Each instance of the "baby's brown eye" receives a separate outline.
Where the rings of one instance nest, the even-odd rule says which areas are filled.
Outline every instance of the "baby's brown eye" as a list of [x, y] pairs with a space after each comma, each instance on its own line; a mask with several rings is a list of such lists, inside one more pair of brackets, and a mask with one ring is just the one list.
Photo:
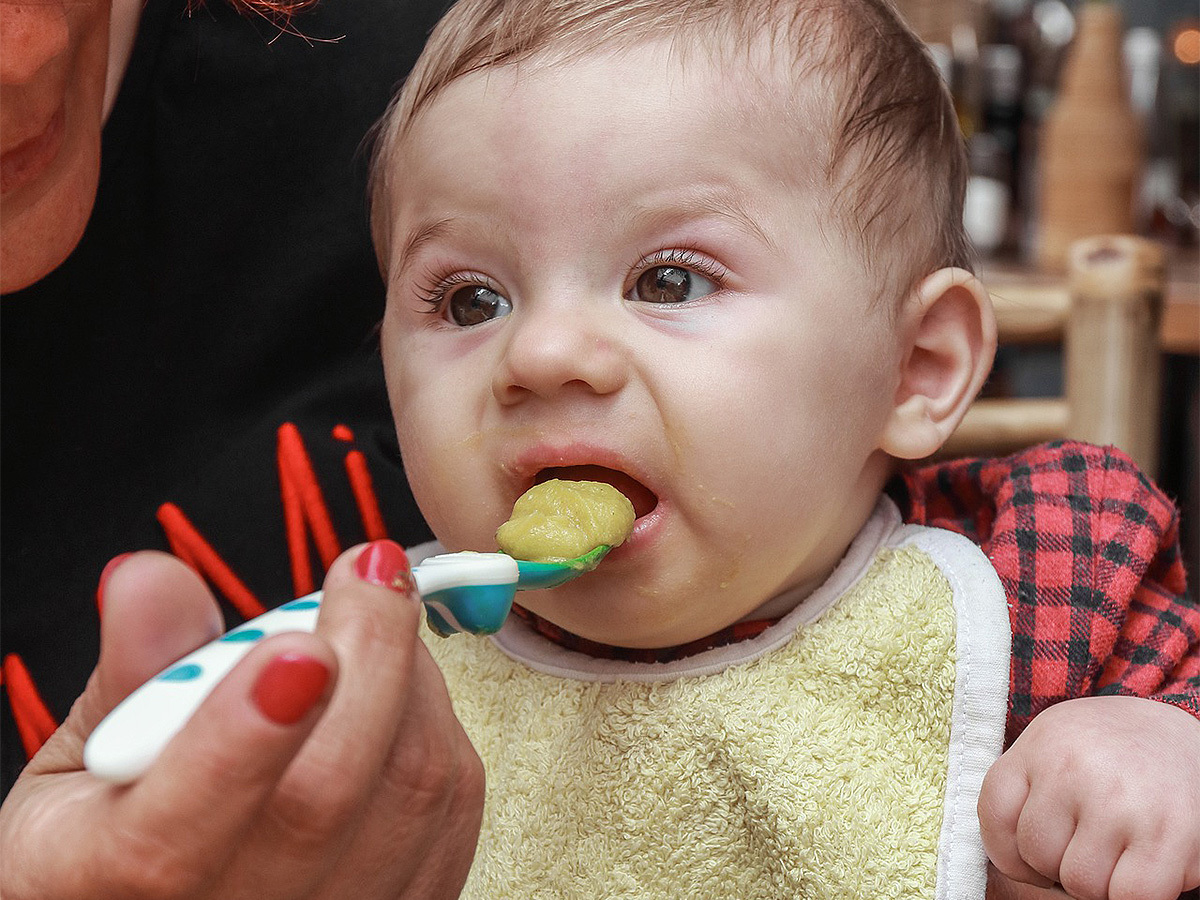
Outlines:
[[505, 297], [482, 285], [468, 285], [452, 291], [447, 300], [446, 313], [455, 324], [466, 327], [476, 325], [508, 315], [511, 311], [511, 302]]
[[681, 303], [704, 296], [716, 290], [716, 286], [706, 278], [683, 267], [663, 265], [649, 268], [638, 277], [633, 292], [633, 299], [651, 303], [666, 304]]

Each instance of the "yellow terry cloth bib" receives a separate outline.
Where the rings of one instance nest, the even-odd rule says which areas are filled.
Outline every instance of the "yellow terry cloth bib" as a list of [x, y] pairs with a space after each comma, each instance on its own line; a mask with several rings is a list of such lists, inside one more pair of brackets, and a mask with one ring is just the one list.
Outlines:
[[885, 499], [828, 582], [760, 637], [667, 664], [638, 664], [592, 659], [549, 643], [513, 618], [493, 640], [461, 636], [427, 641], [445, 675], [456, 711], [486, 765], [488, 789], [479, 848], [463, 896], [483, 900], [503, 898], [948, 898], [984, 898], [986, 872], [975, 809], [981, 778], [1001, 750], [1008, 688], [1009, 628], [1003, 591], [990, 564], [974, 544], [946, 531], [902, 525], [896, 507]]

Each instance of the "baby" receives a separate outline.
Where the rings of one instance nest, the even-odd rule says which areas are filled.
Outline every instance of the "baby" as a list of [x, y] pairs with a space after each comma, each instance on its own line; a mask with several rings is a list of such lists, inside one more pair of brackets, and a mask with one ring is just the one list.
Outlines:
[[[993, 893], [1058, 883], [1074, 897], [1170, 898], [1200, 883], [1200, 693], [1195, 636], [1174, 648], [1177, 689], [1171, 700], [1068, 694], [1028, 725], [1015, 709], [1003, 756], [1011, 676], [1028, 648], [1012, 644], [1008, 603], [1055, 618], [1072, 613], [1061, 596], [1006, 597], [1012, 576], [963, 535], [910, 523], [884, 489], [904, 461], [931, 455], [955, 428], [989, 371], [996, 335], [987, 292], [972, 274], [960, 217], [966, 164], [950, 101], [920, 43], [880, 0], [462, 0], [442, 21], [380, 130], [373, 184], [373, 227], [389, 293], [381, 343], [405, 469], [428, 523], [446, 549], [489, 549], [519, 494], [549, 477], [610, 482], [633, 502], [633, 534], [593, 572], [557, 589], [519, 594], [521, 608], [494, 639], [430, 640], [461, 720], [484, 761], [490, 783], [482, 835], [465, 897], [983, 897], [990, 872]], [[1121, 467], [1113, 452], [1073, 445], [1053, 452]], [[1092, 674], [1117, 666], [1111, 642], [1087, 661]]]

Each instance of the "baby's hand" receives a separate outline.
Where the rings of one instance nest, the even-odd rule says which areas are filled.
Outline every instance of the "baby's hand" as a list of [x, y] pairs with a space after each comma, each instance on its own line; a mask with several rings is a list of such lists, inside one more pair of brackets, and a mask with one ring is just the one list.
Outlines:
[[979, 812], [985, 850], [999, 872], [1016, 882], [1042, 886], [1058, 884], [1072, 897], [1087, 900], [1175, 900], [1182, 892], [1200, 886], [1200, 721], [1177, 707], [1137, 697], [1087, 697], [1060, 703], [1040, 713], [987, 774], [980, 797]]

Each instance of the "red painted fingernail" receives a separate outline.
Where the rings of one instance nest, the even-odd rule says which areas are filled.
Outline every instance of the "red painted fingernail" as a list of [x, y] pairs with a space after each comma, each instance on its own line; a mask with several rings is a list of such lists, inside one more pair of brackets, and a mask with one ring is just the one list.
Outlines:
[[294, 725], [303, 718], [320, 698], [329, 682], [329, 667], [319, 660], [299, 653], [285, 653], [268, 662], [251, 691], [251, 697], [260, 712], [277, 725]]
[[97, 608], [102, 615], [103, 612], [103, 599], [105, 590], [108, 580], [114, 571], [118, 568], [120, 564], [134, 554], [131, 552], [127, 552], [118, 555], [111, 559], [104, 567], [99, 578], [96, 595]]
[[365, 547], [354, 562], [355, 573], [363, 580], [375, 585], [407, 593], [413, 590], [413, 585], [408, 558], [404, 550], [397, 543], [384, 539], [372, 542]]
[[321, 697], [329, 680], [330, 670], [323, 662], [312, 657], [296, 653], [284, 653], [267, 664], [253, 687], [252, 700], [265, 717], [280, 725], [291, 725], [301, 720]]

